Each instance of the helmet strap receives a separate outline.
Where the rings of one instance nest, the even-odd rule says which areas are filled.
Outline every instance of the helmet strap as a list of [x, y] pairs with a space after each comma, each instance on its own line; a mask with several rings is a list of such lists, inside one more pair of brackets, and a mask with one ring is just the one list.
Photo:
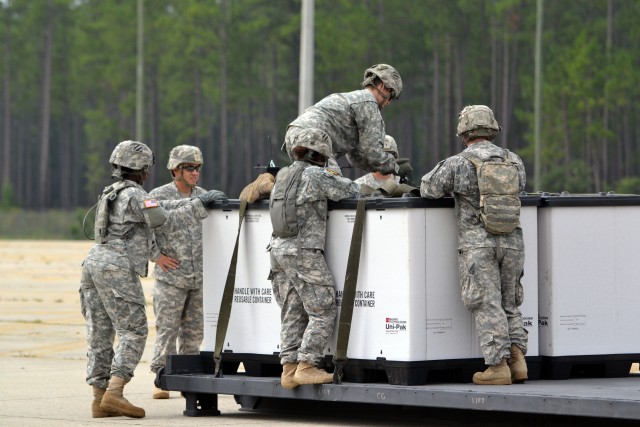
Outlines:
[[327, 161], [326, 157], [319, 153], [315, 151], [310, 149], [305, 156], [304, 160], [319, 166], [323, 166], [325, 165]]

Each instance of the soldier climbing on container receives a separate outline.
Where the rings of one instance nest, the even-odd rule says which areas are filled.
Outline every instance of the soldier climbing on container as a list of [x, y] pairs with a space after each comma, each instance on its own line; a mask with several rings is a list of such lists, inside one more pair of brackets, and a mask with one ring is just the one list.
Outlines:
[[528, 376], [525, 358], [528, 338], [519, 308], [523, 301], [522, 278], [524, 261], [524, 247], [522, 230], [519, 223], [520, 201], [517, 194], [525, 188], [526, 178], [524, 166], [518, 155], [491, 143], [501, 129], [490, 108], [482, 105], [473, 105], [463, 108], [458, 117], [457, 134], [466, 146], [464, 151], [438, 163], [436, 167], [421, 179], [421, 196], [429, 198], [439, 198], [453, 193], [456, 205], [459, 272], [462, 300], [466, 308], [472, 312], [484, 359], [488, 367], [485, 371], [474, 373], [473, 382], [477, 384], [508, 384], [525, 382]]
[[375, 171], [385, 174], [393, 174], [404, 177], [413, 171], [409, 161], [397, 162], [391, 153], [383, 151], [383, 144], [385, 133], [385, 125], [381, 113], [382, 109], [401, 96], [403, 85], [401, 77], [395, 68], [386, 64], [377, 64], [366, 69], [364, 73], [363, 89], [345, 93], [331, 94], [307, 109], [288, 125], [283, 148], [293, 161], [292, 153], [297, 135], [305, 129], [313, 128], [323, 131], [331, 140], [331, 156], [329, 161], [334, 169], [338, 168], [336, 160], [345, 154], [350, 164], [368, 172]]
[[[153, 291], [153, 307], [156, 319], [156, 336], [153, 357], [150, 368], [153, 373], [166, 365], [166, 356], [172, 354], [199, 354], [204, 332], [203, 327], [203, 250], [201, 222], [190, 225], [186, 225], [168, 233], [161, 228], [153, 230], [159, 250], [169, 257], [162, 257], [156, 262], [154, 270], [155, 283]], [[167, 169], [171, 172], [172, 182], [151, 190], [150, 195], [160, 201], [188, 199], [204, 194], [206, 190], [198, 186], [203, 157], [199, 148], [191, 145], [178, 145], [170, 151]], [[154, 386], [153, 399], [166, 399], [170, 397], [168, 391], [160, 389]]]
[[[178, 201], [160, 202], [148, 195], [142, 186], [148, 176], [150, 166], [155, 162], [152, 152], [144, 143], [133, 141], [123, 141], [116, 146], [109, 159], [115, 183], [105, 188], [97, 204], [94, 234], [95, 242], [83, 262], [80, 292], [81, 310], [87, 325], [88, 361], [86, 382], [93, 387], [92, 416], [96, 418], [122, 415], [135, 418], [145, 417], [144, 409], [133, 405], [123, 395], [123, 389], [133, 376], [145, 346], [148, 330], [144, 296], [140, 278], [147, 276], [149, 260], [164, 264], [166, 256], [159, 251], [154, 241], [153, 230], [174, 231], [180, 228], [194, 226], [207, 216], [205, 204], [225, 196], [217, 191], [210, 191], [193, 198]], [[116, 334], [118, 338], [118, 345], [113, 349]]]
[[357, 197], [359, 189], [357, 184], [325, 166], [332, 153], [331, 141], [326, 133], [318, 129], [306, 128], [297, 133], [291, 144], [292, 165], [279, 171], [270, 198], [270, 214], [273, 227], [273, 235], [270, 243], [271, 275], [274, 296], [281, 309], [281, 348], [280, 357], [283, 368], [281, 384], [284, 388], [294, 388], [301, 384], [315, 384], [332, 383], [333, 375], [318, 367], [325, 347], [333, 331], [337, 312], [334, 280], [324, 257], [327, 216], [327, 200], [338, 201], [345, 198]]

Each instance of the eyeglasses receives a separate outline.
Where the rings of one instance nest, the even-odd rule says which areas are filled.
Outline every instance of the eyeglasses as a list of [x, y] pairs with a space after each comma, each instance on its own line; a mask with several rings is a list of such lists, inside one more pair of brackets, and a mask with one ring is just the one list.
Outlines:
[[185, 165], [181, 166], [182, 171], [195, 172], [193, 171], [200, 172], [201, 166], [201, 165], [196, 166], [190, 165]]

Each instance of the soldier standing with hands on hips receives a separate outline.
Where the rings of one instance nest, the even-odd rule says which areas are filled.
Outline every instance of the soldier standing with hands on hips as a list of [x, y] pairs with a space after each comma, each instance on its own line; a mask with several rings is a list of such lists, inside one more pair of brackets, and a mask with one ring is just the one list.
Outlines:
[[[154, 270], [155, 284], [153, 292], [153, 305], [156, 321], [156, 337], [150, 370], [155, 373], [166, 364], [166, 356], [172, 354], [199, 354], [200, 348], [204, 333], [203, 316], [203, 251], [202, 224], [199, 222], [193, 225], [186, 225], [173, 231], [154, 230], [156, 242], [161, 252], [169, 256], [165, 262], [156, 262]], [[151, 190], [150, 195], [160, 201], [190, 199], [206, 193], [206, 190], [198, 186], [203, 157], [199, 148], [189, 145], [178, 145], [170, 151], [167, 167], [172, 176], [172, 182]], [[154, 386], [153, 399], [169, 399], [169, 392]]]

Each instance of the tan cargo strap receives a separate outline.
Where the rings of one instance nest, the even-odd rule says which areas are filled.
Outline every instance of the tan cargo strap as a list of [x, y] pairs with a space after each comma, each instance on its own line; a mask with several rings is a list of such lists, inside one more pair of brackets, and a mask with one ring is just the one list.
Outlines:
[[227, 276], [220, 307], [217, 323], [215, 344], [214, 357], [215, 367], [214, 376], [221, 378], [223, 374], [220, 368], [221, 360], [221, 355], [227, 331], [233, 300], [233, 294], [235, 286], [237, 260], [240, 232], [244, 217], [247, 204], [247, 200], [241, 200], [239, 210], [239, 220], [238, 231], [232, 257]]
[[411, 195], [411, 196], [420, 197], [420, 192], [419, 188], [410, 186], [410, 185], [402, 183], [398, 184], [394, 180], [390, 179], [381, 184], [380, 191], [384, 197], [402, 197], [407, 193]]
[[345, 277], [338, 329], [336, 349], [333, 359], [334, 368], [333, 381], [336, 384], [342, 384], [343, 370], [344, 366], [347, 362], [347, 352], [353, 311], [358, 277], [360, 259], [365, 211], [366, 198], [362, 197], [358, 201], [354, 225], [350, 247]]

